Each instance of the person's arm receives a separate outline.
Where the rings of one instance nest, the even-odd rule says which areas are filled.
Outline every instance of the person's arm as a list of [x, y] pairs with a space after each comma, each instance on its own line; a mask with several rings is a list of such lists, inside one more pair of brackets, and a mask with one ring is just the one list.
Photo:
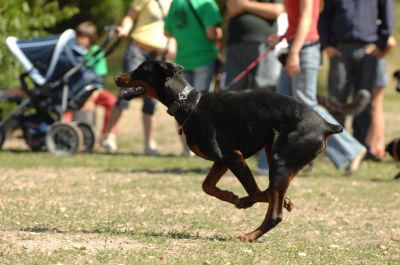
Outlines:
[[332, 1], [324, 1], [324, 3], [322, 11], [320, 14], [318, 22], [318, 30], [320, 37], [320, 41], [322, 49], [323, 49], [329, 58], [331, 58], [337, 56], [342, 56], [341, 52], [335, 47], [331, 40], [331, 36], [332, 36], [330, 28], [331, 28], [332, 19], [332, 15], [334, 11], [332, 4]]
[[296, 35], [289, 52], [287, 62], [285, 67], [289, 75], [289, 76], [293, 77], [300, 72], [300, 62], [299, 55], [308, 34], [312, 21], [312, 15], [314, 3], [314, 0], [300, 0], [300, 19], [299, 24], [297, 28]]
[[280, 14], [284, 12], [284, 5], [279, 3], [272, 3], [258, 2], [246, 0], [227, 0], [226, 3], [227, 12], [230, 17], [233, 17], [245, 12], [251, 13], [260, 17], [273, 20], [277, 18]]
[[131, 9], [125, 16], [122, 20], [120, 25], [118, 26], [116, 30], [119, 37], [124, 37], [128, 36], [133, 27], [134, 21], [139, 12], [135, 11], [137, 10]]
[[377, 45], [381, 51], [385, 51], [387, 47], [388, 42], [388, 38], [391, 36], [393, 27], [393, 5], [392, 0], [386, 0], [384, 1], [379, 1], [378, 8], [378, 21], [379, 19], [380, 23], [378, 26], [378, 40]]

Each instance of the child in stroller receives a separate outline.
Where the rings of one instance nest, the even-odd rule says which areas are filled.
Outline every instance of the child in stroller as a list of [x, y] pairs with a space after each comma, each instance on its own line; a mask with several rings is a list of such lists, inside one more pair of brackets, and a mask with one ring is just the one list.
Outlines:
[[[112, 153], [116, 152], [117, 148], [116, 140], [116, 136], [118, 132], [118, 126], [114, 126], [110, 133], [108, 133], [109, 120], [111, 117], [112, 109], [116, 102], [116, 96], [104, 89], [98, 89], [92, 93], [92, 94], [82, 107], [79, 112], [81, 116], [89, 117], [89, 120], [95, 121], [95, 106], [102, 106], [104, 109], [104, 114], [103, 125], [101, 131], [100, 144], [107, 152]], [[91, 54], [98, 51], [99, 47], [96, 43], [98, 42], [98, 38], [97, 28], [95, 24], [89, 21], [86, 21], [81, 23], [76, 27], [77, 43], [89, 51], [88, 57], [92, 57]], [[108, 73], [107, 63], [102, 52], [97, 56], [87, 61], [86, 65], [93, 69], [98, 76], [103, 77]]]
[[79, 110], [90, 96], [98, 87], [102, 87], [102, 80], [93, 70], [86, 65], [87, 61], [98, 56], [104, 50], [103, 56], [110, 54], [119, 43], [119, 38], [109, 46], [109, 39], [113, 37], [111, 29], [97, 52], [93, 52], [90, 56], [85, 56], [88, 52], [77, 44], [75, 31], [70, 29], [59, 35], [54, 35], [31, 40], [19, 40], [15, 37], [8, 37], [6, 41], [7, 46], [20, 63], [26, 72], [20, 75], [20, 83], [21, 89], [24, 93], [24, 97], [2, 97], [6, 100], [11, 100], [19, 105], [0, 121], [0, 149], [4, 142], [6, 134], [5, 129], [8, 123], [12, 121], [16, 122], [22, 130], [24, 140], [32, 150], [42, 150], [46, 149], [55, 154], [73, 154], [79, 150], [90, 151], [94, 144], [94, 135], [91, 127], [84, 123], [65, 122], [63, 118], [66, 112]]

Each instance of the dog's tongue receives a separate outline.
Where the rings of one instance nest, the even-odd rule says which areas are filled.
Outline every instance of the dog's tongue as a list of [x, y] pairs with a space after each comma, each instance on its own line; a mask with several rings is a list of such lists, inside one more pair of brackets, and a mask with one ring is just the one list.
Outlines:
[[129, 101], [130, 100], [134, 99], [134, 98], [142, 95], [143, 93], [144, 95], [145, 89], [142, 87], [130, 87], [132, 88], [127, 88], [123, 90], [122, 96], [124, 99]]

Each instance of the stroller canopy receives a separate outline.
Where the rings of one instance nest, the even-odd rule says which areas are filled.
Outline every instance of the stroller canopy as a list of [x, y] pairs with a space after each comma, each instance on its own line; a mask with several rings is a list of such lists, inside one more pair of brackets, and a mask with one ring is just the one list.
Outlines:
[[69, 29], [62, 33], [62, 34], [49, 36], [31, 40], [19, 40], [18, 38], [11, 36], [6, 39], [7, 46], [13, 54], [22, 65], [34, 82], [38, 85], [43, 85], [50, 81], [55, 80], [64, 74], [69, 69], [81, 62], [82, 58], [86, 51], [78, 46], [76, 43], [76, 35], [74, 30]]

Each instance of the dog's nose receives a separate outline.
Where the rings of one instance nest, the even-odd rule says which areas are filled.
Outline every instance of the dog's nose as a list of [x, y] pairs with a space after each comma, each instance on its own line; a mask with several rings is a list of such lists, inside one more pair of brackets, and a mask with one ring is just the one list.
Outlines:
[[119, 83], [121, 80], [121, 78], [119, 77], [115, 77], [114, 80], [115, 83]]

